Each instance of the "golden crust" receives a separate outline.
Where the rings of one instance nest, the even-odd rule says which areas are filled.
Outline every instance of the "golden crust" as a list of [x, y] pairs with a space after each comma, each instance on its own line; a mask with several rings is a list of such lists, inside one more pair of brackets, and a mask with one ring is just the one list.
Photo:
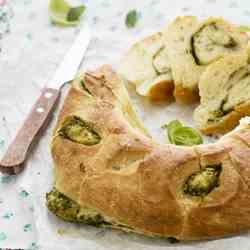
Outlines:
[[152, 102], [157, 103], [165, 102], [169, 102], [173, 100], [173, 95], [174, 85], [173, 81], [168, 81], [164, 80], [160, 82], [158, 82], [156, 86], [151, 88], [150, 91], [149, 98]]
[[191, 104], [195, 102], [198, 102], [200, 98], [199, 96], [198, 89], [194, 90], [191, 90], [187, 88], [185, 88], [181, 85], [176, 85], [174, 90], [174, 94], [176, 102], [180, 104]]
[[[121, 93], [118, 89], [123, 89], [123, 82], [115, 74], [110, 67], [105, 67], [87, 74], [86, 87], [91, 91], [91, 95], [80, 89], [79, 84], [72, 87], [59, 117], [57, 130], [68, 116], [76, 115], [85, 120], [92, 122], [96, 130], [101, 135], [101, 143], [91, 146], [86, 146], [66, 139], [58, 135], [56, 129], [51, 147], [56, 173], [56, 179], [55, 184], [57, 189], [77, 202], [82, 206], [93, 208], [97, 211], [108, 221], [115, 224], [123, 224], [129, 230], [151, 236], [170, 237], [185, 240], [191, 240], [215, 238], [235, 234], [250, 228], [250, 192], [248, 186], [250, 173], [247, 169], [250, 155], [249, 144], [238, 138], [250, 138], [250, 126], [243, 126], [238, 130], [224, 137], [214, 144], [191, 147], [168, 145], [159, 145], [148, 137], [130, 121], [121, 103]], [[183, 185], [189, 176], [204, 167], [217, 164], [221, 165], [222, 171], [219, 180], [219, 186], [204, 197], [190, 196], [183, 193]], [[112, 74], [113, 78], [107, 78]], [[108, 92], [104, 94], [104, 90]]]
[[203, 134], [210, 135], [224, 134], [230, 131], [238, 125], [241, 118], [245, 116], [235, 111], [232, 111], [224, 117], [217, 123], [214, 123], [210, 125], [207, 125], [207, 126], [200, 129], [201, 130]]

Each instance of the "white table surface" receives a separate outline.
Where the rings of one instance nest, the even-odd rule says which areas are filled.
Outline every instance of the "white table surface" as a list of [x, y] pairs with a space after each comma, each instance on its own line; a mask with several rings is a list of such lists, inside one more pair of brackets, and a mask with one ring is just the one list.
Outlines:
[[[30, 108], [39, 94], [42, 87], [52, 75], [63, 56], [69, 47], [80, 28], [60, 28], [51, 24], [48, 15], [48, 2], [44, 0], [16, 0], [8, 1], [0, 0], [0, 135], [0, 156], [2, 156]], [[87, 22], [91, 25], [93, 32], [93, 40], [85, 58], [82, 68], [93, 68], [104, 63], [115, 64], [122, 52], [137, 39], [158, 30], [177, 15], [197, 15], [201, 17], [212, 16], [222, 16], [238, 24], [250, 25], [250, 1], [223, 0], [149, 0], [145, 1], [135, 0], [78, 0], [87, 5], [87, 13], [81, 22]], [[32, 183], [42, 181], [46, 176], [43, 171], [44, 165], [50, 165], [51, 161], [48, 145], [55, 118], [44, 133], [40, 143], [35, 147], [30, 156], [25, 171], [18, 177], [0, 176], [0, 248], [20, 248], [34, 250], [43, 249], [37, 242], [38, 234], [36, 228], [36, 219], [32, 199]], [[140, 19], [135, 29], [128, 29], [124, 24], [125, 16], [128, 10], [136, 8], [140, 13]], [[228, 242], [228, 249], [239, 249], [234, 240]], [[250, 249], [244, 248], [241, 244], [241, 249]], [[217, 249], [213, 247], [208, 249]], [[30, 178], [30, 182], [26, 180]]]

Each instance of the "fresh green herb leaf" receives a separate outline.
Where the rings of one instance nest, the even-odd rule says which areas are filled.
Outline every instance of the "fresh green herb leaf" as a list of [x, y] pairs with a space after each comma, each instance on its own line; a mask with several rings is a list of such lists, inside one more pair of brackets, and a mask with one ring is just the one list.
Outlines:
[[138, 20], [138, 12], [135, 10], [131, 10], [127, 13], [125, 22], [127, 27], [130, 28], [136, 27], [135, 26]]
[[201, 135], [195, 130], [193, 128], [187, 127], [183, 127], [176, 129], [173, 135], [174, 139], [174, 144], [179, 145], [189, 145], [187, 146], [202, 144], [203, 142]]
[[199, 132], [194, 129], [190, 127], [186, 127], [182, 125], [179, 121], [175, 120], [167, 124], [162, 126], [163, 129], [167, 129], [168, 133], [168, 137], [169, 141], [171, 144], [182, 145], [186, 145], [188, 146], [202, 144], [203, 142], [203, 140]]
[[85, 9], [85, 6], [83, 5], [76, 7], [72, 7], [64, 0], [50, 0], [49, 6], [49, 10], [51, 21], [55, 24], [61, 26], [75, 26], [79, 24], [80, 23], [79, 18], [81, 16]]
[[242, 25], [238, 27], [241, 32], [250, 32], [250, 26], [249, 26]]
[[168, 133], [168, 138], [170, 142], [170, 143], [175, 144], [174, 141], [174, 134], [176, 129], [182, 127], [182, 125], [178, 120], [174, 120], [172, 121], [168, 124], [163, 125], [162, 127], [163, 129], [167, 129]]
[[164, 129], [165, 128], [170, 129], [168, 130], [174, 129], [178, 127], [182, 127], [182, 124], [177, 120], [172, 120], [174, 121], [169, 122], [171, 123], [165, 124], [161, 127]]
[[83, 5], [81, 6], [75, 7], [70, 9], [67, 15], [67, 21], [69, 21], [70, 22], [79, 20], [80, 17], [85, 10], [85, 6]]

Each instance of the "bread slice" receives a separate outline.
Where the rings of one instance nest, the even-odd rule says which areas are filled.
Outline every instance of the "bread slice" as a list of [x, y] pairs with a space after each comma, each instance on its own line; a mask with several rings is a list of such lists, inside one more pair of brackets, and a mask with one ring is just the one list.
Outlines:
[[110, 67], [105, 66], [93, 72], [84, 73], [84, 84], [79, 85], [79, 80], [74, 83], [67, 97], [59, 118], [52, 142], [51, 149], [55, 167], [55, 187], [57, 191], [51, 192], [47, 195], [47, 207], [58, 216], [68, 221], [74, 221], [98, 226], [111, 227], [155, 237], [172, 237], [183, 240], [193, 240], [215, 238], [236, 234], [250, 229], [250, 192], [248, 187], [250, 176], [248, 171], [250, 152], [250, 121], [245, 119], [245, 123], [236, 130], [221, 138], [217, 143], [190, 147], [158, 144], [148, 137], [136, 122], [131, 122], [131, 116], [127, 115], [123, 105], [126, 94], [122, 81]]
[[166, 101], [171, 101], [173, 96], [174, 85], [172, 81], [172, 78], [170, 74], [162, 74], [153, 79], [148, 80], [144, 82], [136, 88], [137, 93], [141, 95], [141, 96], [145, 96], [149, 98], [152, 102], [156, 103], [160, 103]]
[[122, 59], [120, 63], [118, 71], [125, 79], [134, 85], [138, 94], [142, 96], [149, 97], [150, 101], [159, 102], [172, 100], [173, 88], [174, 86], [168, 56], [164, 47], [162, 37], [162, 33], [158, 32], [134, 44], [124, 57]]
[[199, 129], [206, 134], [223, 134], [233, 129], [238, 123], [241, 117], [250, 115], [250, 66], [248, 62], [248, 49], [237, 55], [229, 55], [210, 65], [201, 77], [199, 84], [199, 91], [201, 97], [200, 104], [194, 112], [194, 119]]
[[244, 50], [249, 39], [246, 33], [243, 33], [233, 25], [219, 18], [209, 18], [202, 22], [199, 22], [197, 18], [192, 16], [186, 16], [182, 17], [178, 17], [163, 31], [165, 47], [170, 63], [175, 86], [174, 94], [177, 102], [184, 103], [191, 103], [199, 99], [198, 92], [198, 83], [201, 76], [207, 67], [209, 65], [224, 56], [229, 54], [232, 55], [236, 54]]

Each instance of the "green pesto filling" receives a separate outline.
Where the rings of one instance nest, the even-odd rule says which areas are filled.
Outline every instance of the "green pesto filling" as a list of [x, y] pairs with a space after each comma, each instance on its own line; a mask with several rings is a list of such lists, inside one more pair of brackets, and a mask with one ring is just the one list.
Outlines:
[[94, 145], [99, 143], [101, 139], [100, 135], [93, 129], [93, 125], [90, 123], [83, 120], [80, 117], [74, 116], [65, 120], [58, 132], [59, 135], [72, 141], [75, 142], [89, 146]]
[[53, 190], [46, 194], [46, 204], [49, 210], [53, 213], [58, 217], [66, 221], [70, 222], [74, 222], [87, 224], [97, 226], [99, 226], [103, 224], [107, 224], [107, 222], [105, 222], [103, 217], [95, 211], [91, 209], [87, 208], [83, 208], [74, 201], [58, 191], [57, 189], [53, 188]]
[[[90, 208], [82, 207], [77, 203], [60, 192], [54, 187], [50, 192], [46, 194], [46, 205], [49, 210], [58, 217], [63, 220], [69, 222], [85, 224], [100, 227], [112, 228], [124, 230], [128, 232], [134, 232], [133, 228], [123, 224], [118, 223], [116, 224], [112, 224], [106, 221], [103, 216], [102, 216], [95, 210]], [[176, 243], [180, 241], [175, 238], [171, 237], [167, 237], [170, 243]]]
[[215, 165], [211, 166], [208, 166], [193, 174], [189, 176], [184, 184], [183, 188], [183, 192], [186, 194], [193, 196], [199, 196], [203, 197], [210, 193], [213, 189], [219, 186], [219, 177], [221, 173], [222, 169], [221, 165]]
[[207, 34], [207, 38], [210, 43], [210, 47], [207, 43], [205, 50], [210, 50], [212, 45], [216, 46], [220, 46], [225, 48], [227, 49], [231, 49], [237, 47], [237, 43], [233, 37], [229, 35], [224, 31], [219, 28], [216, 23], [212, 23], [208, 25], [205, 25], [198, 30], [191, 38], [190, 43], [190, 52], [192, 55], [196, 64], [199, 65], [205, 65], [208, 63], [203, 63], [201, 59], [199, 57], [197, 52], [196, 45], [195, 45], [197, 41], [204, 33], [202, 33], [207, 31], [205, 30], [209, 28], [213, 32], [212, 33], [209, 37], [209, 33]]
[[91, 93], [89, 89], [87, 88], [85, 83], [84, 80], [80, 80], [80, 84], [84, 91], [85, 91], [91, 95]]
[[225, 97], [221, 102], [219, 109], [214, 111], [210, 113], [210, 116], [207, 121], [209, 122], [207, 123], [213, 123], [218, 122], [225, 116], [234, 110], [234, 108], [227, 109], [226, 111], [225, 106], [225, 105], [227, 102], [227, 97]]

